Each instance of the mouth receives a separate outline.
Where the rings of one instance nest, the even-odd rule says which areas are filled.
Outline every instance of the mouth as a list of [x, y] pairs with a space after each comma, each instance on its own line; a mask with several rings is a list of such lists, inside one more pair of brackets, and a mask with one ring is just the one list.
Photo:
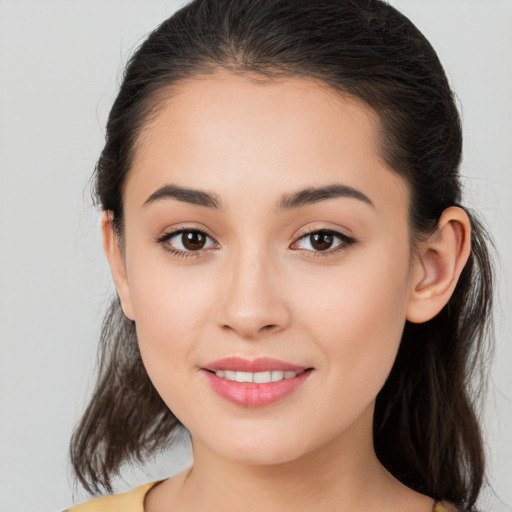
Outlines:
[[202, 368], [202, 372], [213, 390], [223, 398], [237, 405], [248, 407], [258, 407], [270, 404], [282, 399], [301, 388], [308, 378], [313, 372], [315, 368], [300, 366], [271, 358], [261, 358], [251, 361], [236, 357], [230, 357], [213, 362]]
[[267, 384], [273, 382], [278, 382], [283, 380], [292, 379], [309, 369], [307, 369], [299, 372], [274, 370], [275, 371], [250, 372], [240, 371], [224, 370], [210, 371], [218, 377], [226, 379], [234, 382], [245, 383]]
[[307, 369], [307, 367], [272, 358], [262, 357], [252, 360], [245, 359], [240, 357], [228, 357], [214, 361], [206, 365], [204, 369], [214, 372], [219, 371], [228, 371], [252, 373], [262, 373], [275, 371], [290, 372], [298, 373]]

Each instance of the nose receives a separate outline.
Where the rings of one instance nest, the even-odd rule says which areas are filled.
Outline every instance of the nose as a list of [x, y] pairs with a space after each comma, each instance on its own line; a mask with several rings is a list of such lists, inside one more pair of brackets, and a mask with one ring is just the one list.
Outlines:
[[290, 311], [285, 296], [285, 288], [283, 280], [283, 274], [275, 263], [268, 255], [256, 250], [250, 251], [245, 249], [244, 253], [226, 263], [228, 268], [224, 274], [227, 278], [222, 280], [219, 307], [218, 322], [222, 329], [235, 333], [240, 337], [246, 339], [258, 339], [269, 334], [276, 333], [286, 328], [290, 321]]

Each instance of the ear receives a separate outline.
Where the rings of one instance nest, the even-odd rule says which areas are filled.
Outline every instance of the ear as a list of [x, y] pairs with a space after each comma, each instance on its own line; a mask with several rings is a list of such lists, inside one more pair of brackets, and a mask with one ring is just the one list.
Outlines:
[[126, 268], [118, 237], [115, 233], [113, 222], [113, 214], [109, 211], [104, 211], [102, 215], [102, 233], [104, 250], [108, 260], [116, 289], [121, 302], [122, 308], [124, 313], [130, 320], [134, 320], [133, 310]]
[[469, 217], [463, 209], [458, 207], [450, 207], [444, 211], [439, 221], [436, 232], [425, 241], [420, 243], [417, 252], [413, 265], [411, 287], [406, 314], [407, 320], [414, 323], [422, 323], [429, 320], [439, 313], [449, 300], [455, 288], [461, 273], [469, 257], [471, 248], [471, 229]]

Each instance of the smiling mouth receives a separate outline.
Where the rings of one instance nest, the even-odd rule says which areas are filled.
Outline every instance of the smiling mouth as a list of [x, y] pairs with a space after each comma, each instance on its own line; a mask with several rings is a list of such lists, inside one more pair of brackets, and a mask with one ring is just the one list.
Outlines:
[[302, 368], [295, 371], [289, 369], [285, 370], [271, 370], [251, 372], [247, 371], [203, 368], [202, 372], [213, 391], [225, 399], [239, 406], [251, 408], [265, 406], [277, 402], [300, 389], [314, 372], [314, 368]]
[[307, 369], [299, 371], [285, 371], [275, 370], [271, 371], [251, 372], [227, 370], [216, 370], [218, 371], [207, 370], [221, 378], [240, 383], [249, 383], [266, 384], [274, 382], [278, 382], [284, 380], [292, 379], [305, 372], [312, 369]]
[[299, 390], [314, 372], [314, 368], [300, 365], [277, 359], [265, 357], [260, 357], [252, 360], [241, 357], [232, 356], [211, 362], [201, 369], [212, 390], [225, 399], [237, 405], [250, 408], [265, 406], [278, 401]]

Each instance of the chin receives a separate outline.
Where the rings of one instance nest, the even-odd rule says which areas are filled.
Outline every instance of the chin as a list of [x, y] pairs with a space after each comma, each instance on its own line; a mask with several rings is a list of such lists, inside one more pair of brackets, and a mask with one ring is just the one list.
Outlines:
[[276, 427], [269, 431], [249, 429], [245, 430], [246, 435], [236, 435], [232, 432], [228, 432], [220, 438], [205, 440], [211, 450], [221, 457], [235, 463], [251, 465], [275, 465], [284, 464], [301, 458], [314, 448], [300, 432], [291, 432]]
[[299, 450], [295, 446], [292, 450], [282, 446], [277, 447], [263, 446], [251, 446], [236, 450], [230, 450], [230, 453], [226, 454], [226, 459], [236, 463], [256, 466], [267, 465], [279, 465], [291, 462], [298, 459], [305, 454], [303, 450]]

